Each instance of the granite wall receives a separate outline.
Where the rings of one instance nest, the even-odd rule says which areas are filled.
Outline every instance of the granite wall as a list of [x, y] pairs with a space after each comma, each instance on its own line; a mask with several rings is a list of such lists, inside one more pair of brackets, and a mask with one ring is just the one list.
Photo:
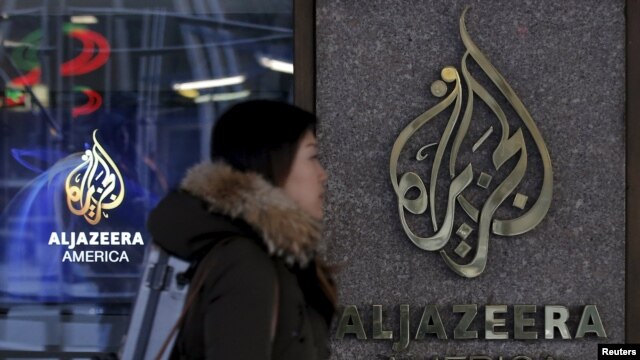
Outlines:
[[[596, 359], [598, 342], [624, 342], [624, 240], [625, 235], [624, 56], [624, 0], [515, 1], [387, 0], [317, 0], [316, 28], [317, 70], [317, 112], [322, 122], [319, 130], [322, 158], [330, 175], [326, 217], [328, 261], [342, 266], [338, 276], [340, 303], [357, 305], [369, 339], [357, 341], [352, 334], [332, 341], [333, 359], [373, 359], [393, 356], [397, 359], [430, 359], [440, 356], [501, 355], [508, 360], [516, 355], [560, 359]], [[410, 242], [401, 225], [396, 194], [390, 181], [389, 162], [392, 147], [401, 130], [419, 115], [443, 100], [431, 94], [431, 84], [440, 78], [440, 69], [451, 64], [459, 70], [465, 48], [460, 38], [459, 19], [466, 4], [471, 6], [465, 18], [469, 35], [510, 84], [532, 116], [548, 148], [553, 170], [553, 199], [547, 215], [538, 226], [525, 234], [509, 237], [491, 235], [485, 272], [473, 279], [464, 278], [451, 271], [437, 252], [424, 251]], [[512, 318], [514, 304], [534, 304], [539, 307], [535, 319], [539, 340], [513, 340], [512, 320], [507, 321], [510, 340], [484, 340], [484, 311], [480, 311], [471, 328], [479, 331], [479, 340], [454, 340], [452, 331], [461, 316], [452, 313], [453, 304], [509, 304], [508, 319]], [[475, 185], [480, 171], [495, 172], [489, 191], [501, 183], [517, 161], [509, 159], [502, 171], [494, 171], [490, 158], [500, 138], [496, 119], [485, 104], [475, 101], [473, 122], [456, 166], [456, 172], [472, 161], [475, 171], [469, 197], [482, 206], [482, 190]], [[438, 305], [449, 339], [412, 340], [407, 351], [395, 354], [390, 340], [371, 340], [372, 304], [384, 305], [384, 326], [399, 335], [399, 304], [410, 304], [410, 330], [413, 339], [425, 303]], [[609, 339], [601, 340], [589, 333], [585, 339], [544, 340], [543, 305], [567, 305], [572, 312], [568, 324], [573, 337], [584, 304], [596, 304]], [[529, 196], [528, 207], [540, 192], [543, 170], [540, 153], [532, 143], [532, 136], [479, 67], [469, 60], [471, 73], [501, 102], [511, 126], [510, 137], [519, 127], [524, 129], [529, 161], [520, 192]], [[412, 169], [416, 150], [430, 141], [439, 141], [452, 111], [448, 108], [402, 151], [399, 175]], [[427, 212], [421, 216], [409, 216], [407, 221], [416, 231], [428, 236], [434, 232]], [[449, 180], [447, 149], [436, 201], [445, 203]], [[469, 148], [491, 125], [496, 129], [476, 153]], [[511, 217], [518, 212], [507, 199], [495, 216]], [[453, 232], [464, 221], [474, 226], [457, 207]], [[460, 239], [454, 234], [445, 249], [451, 254]], [[420, 175], [429, 189], [429, 167], [423, 167]], [[477, 226], [468, 241], [476, 252]]]

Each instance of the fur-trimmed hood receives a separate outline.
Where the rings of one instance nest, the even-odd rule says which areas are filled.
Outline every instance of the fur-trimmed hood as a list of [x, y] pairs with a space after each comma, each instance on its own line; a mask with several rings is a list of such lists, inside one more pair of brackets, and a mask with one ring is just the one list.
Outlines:
[[255, 173], [239, 171], [224, 163], [206, 161], [190, 168], [180, 185], [181, 192], [174, 192], [163, 199], [150, 215], [148, 226], [155, 242], [178, 256], [189, 259], [195, 257], [198, 251], [211, 245], [211, 241], [221, 240], [235, 234], [247, 235], [261, 238], [271, 255], [282, 256], [290, 264], [296, 263], [304, 267], [313, 258], [321, 232], [320, 222], [314, 219], [301, 210], [281, 189], [272, 185], [261, 176]]

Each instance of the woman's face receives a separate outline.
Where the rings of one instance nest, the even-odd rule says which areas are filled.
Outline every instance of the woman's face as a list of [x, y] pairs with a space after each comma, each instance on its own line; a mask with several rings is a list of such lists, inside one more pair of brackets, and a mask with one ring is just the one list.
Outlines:
[[310, 130], [303, 135], [296, 153], [289, 173], [283, 185], [284, 192], [293, 199], [300, 207], [304, 211], [316, 219], [321, 220], [323, 216], [323, 207], [325, 187], [327, 179], [327, 175], [318, 158], [318, 152], [316, 138]]

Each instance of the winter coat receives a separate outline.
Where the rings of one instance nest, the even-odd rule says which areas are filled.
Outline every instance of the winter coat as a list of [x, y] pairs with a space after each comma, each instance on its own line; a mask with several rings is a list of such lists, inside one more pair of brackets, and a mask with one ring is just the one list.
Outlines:
[[207, 271], [204, 284], [196, 301], [189, 311], [178, 336], [172, 357], [183, 359], [231, 359], [238, 360], [285, 359], [324, 359], [328, 357], [328, 329], [334, 309], [319, 285], [313, 256], [321, 234], [319, 223], [300, 210], [286, 194], [257, 174], [241, 172], [223, 163], [204, 162], [191, 168], [181, 183], [180, 190], [168, 194], [151, 213], [148, 226], [155, 242], [172, 254], [190, 261], [205, 257], [198, 266], [199, 271]]

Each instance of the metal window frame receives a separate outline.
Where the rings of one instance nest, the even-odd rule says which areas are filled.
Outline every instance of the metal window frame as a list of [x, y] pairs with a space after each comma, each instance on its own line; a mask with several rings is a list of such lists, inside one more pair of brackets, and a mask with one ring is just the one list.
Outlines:
[[316, 92], [315, 85], [316, 80], [315, 75], [316, 71], [315, 66], [315, 0], [293, 0], [294, 30], [294, 104], [310, 112], [315, 113], [315, 107], [316, 101], [315, 96]]

